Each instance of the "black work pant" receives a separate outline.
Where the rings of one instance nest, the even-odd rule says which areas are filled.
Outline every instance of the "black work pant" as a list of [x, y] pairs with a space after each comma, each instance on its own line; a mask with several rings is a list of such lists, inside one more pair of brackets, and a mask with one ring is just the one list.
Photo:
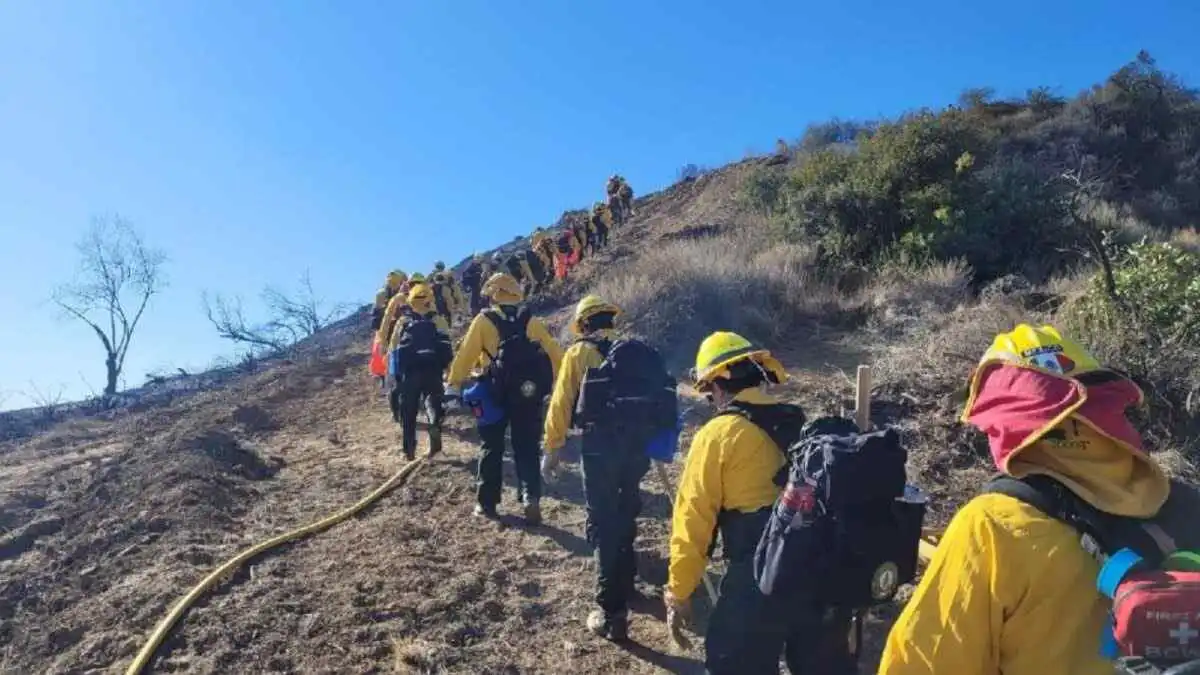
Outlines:
[[503, 457], [506, 447], [505, 432], [510, 429], [513, 457], [517, 478], [517, 500], [527, 503], [540, 500], [542, 491], [540, 467], [541, 452], [540, 441], [542, 430], [542, 409], [540, 403], [528, 403], [505, 410], [505, 417], [495, 424], [477, 427], [483, 444], [478, 465], [477, 486], [477, 499], [479, 504], [488, 509], [495, 509], [501, 499], [503, 471]]
[[726, 557], [731, 561], [720, 588], [719, 599], [711, 614], [705, 639], [706, 672], [712, 675], [778, 675], [781, 654], [791, 675], [852, 675], [857, 672], [856, 660], [850, 653], [848, 642], [851, 626], [851, 613], [847, 610], [828, 610], [795, 598], [765, 597], [759, 589], [753, 573], [754, 550], [769, 511], [765, 510], [755, 514], [722, 514], [723, 523], [721, 532]]
[[443, 388], [441, 372], [434, 369], [425, 369], [404, 372], [393, 389], [394, 393], [398, 391], [400, 418], [402, 426], [402, 449], [406, 455], [416, 452], [416, 423], [422, 401], [424, 401], [431, 432], [435, 429], [441, 430], [444, 415], [443, 398]]
[[637, 519], [641, 509], [640, 482], [650, 468], [650, 461], [645, 452], [645, 445], [637, 434], [585, 432], [581, 454], [587, 518], [585, 536], [595, 552], [598, 567], [596, 601], [608, 618], [624, 619], [633, 593], [636, 573], [636, 557], [634, 547], [637, 531]]

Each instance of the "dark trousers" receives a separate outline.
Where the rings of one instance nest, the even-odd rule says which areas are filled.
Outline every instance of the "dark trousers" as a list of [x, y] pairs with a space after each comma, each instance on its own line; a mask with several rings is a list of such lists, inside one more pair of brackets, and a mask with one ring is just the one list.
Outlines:
[[633, 593], [636, 573], [636, 557], [634, 547], [637, 531], [637, 518], [641, 509], [640, 482], [650, 468], [650, 461], [644, 451], [645, 445], [637, 437], [619, 433], [588, 432], [584, 434], [581, 454], [587, 518], [585, 536], [595, 552], [598, 567], [596, 601], [608, 618], [624, 619]]
[[807, 604], [801, 599], [768, 597], [762, 594], [754, 578], [753, 564], [754, 550], [770, 510], [766, 510], [753, 514], [722, 514], [721, 536], [725, 546], [725, 555], [731, 561], [720, 588], [719, 599], [711, 614], [705, 639], [706, 672], [712, 675], [778, 675], [781, 654], [791, 675], [852, 675], [857, 672], [856, 659], [849, 653], [848, 642], [851, 626], [851, 613], [847, 610], [828, 610]]
[[428, 369], [416, 371], [408, 371], [402, 374], [392, 391], [395, 396], [398, 391], [398, 404], [402, 429], [402, 449], [407, 456], [416, 452], [416, 424], [419, 411], [423, 400], [429, 420], [431, 433], [435, 429], [441, 429], [444, 414], [443, 401], [443, 385], [440, 371]]
[[488, 509], [494, 509], [501, 501], [503, 469], [503, 457], [505, 450], [505, 432], [511, 428], [511, 442], [517, 478], [517, 500], [527, 503], [540, 500], [542, 490], [540, 467], [541, 452], [540, 441], [542, 430], [542, 410], [540, 404], [529, 404], [506, 410], [504, 419], [496, 423], [478, 427], [482, 443], [482, 450], [478, 465], [477, 486], [477, 499], [479, 504]]

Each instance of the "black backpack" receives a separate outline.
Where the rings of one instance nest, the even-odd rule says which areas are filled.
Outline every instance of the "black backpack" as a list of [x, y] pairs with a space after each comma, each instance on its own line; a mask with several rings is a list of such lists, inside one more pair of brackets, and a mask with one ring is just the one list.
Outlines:
[[453, 359], [453, 350], [449, 335], [440, 330], [431, 316], [411, 314], [409, 320], [402, 328], [397, 341], [397, 347], [401, 369], [405, 372], [424, 370], [443, 371]]
[[567, 230], [558, 236], [556, 241], [557, 249], [561, 254], [568, 255], [572, 252], [572, 239], [573, 235], [571, 230]]
[[515, 255], [514, 255], [507, 258], [504, 264], [509, 273], [520, 282], [523, 277], [522, 270], [520, 264], [520, 259]]
[[622, 430], [641, 429], [649, 434], [676, 427], [678, 422], [678, 406], [675, 380], [667, 371], [659, 353], [648, 345], [636, 339], [619, 339], [612, 341], [595, 338], [581, 339], [595, 346], [605, 360], [597, 367], [588, 369], [583, 378], [576, 404], [573, 425], [586, 431], [591, 428], [619, 426]]
[[443, 315], [449, 315], [449, 305], [446, 299], [446, 294], [448, 291], [446, 279], [439, 274], [432, 279], [432, 291], [434, 298], [434, 302], [437, 313]]
[[925, 506], [924, 499], [906, 499], [906, 453], [894, 428], [863, 434], [851, 420], [836, 417], [818, 419], [805, 427], [798, 441], [787, 447], [787, 487], [776, 501], [755, 554], [755, 577], [764, 595], [817, 603], [823, 606], [857, 609], [891, 601], [900, 585], [914, 581]]
[[545, 278], [545, 268], [540, 258], [536, 253], [530, 251], [521, 253], [522, 258], [527, 262], [533, 275], [535, 281], [540, 281]]
[[[765, 432], [783, 452], [800, 440], [806, 420], [805, 414], [800, 406], [786, 403], [758, 404], [751, 404], [739, 401], [733, 401], [718, 411], [717, 416], [726, 415], [738, 415], [753, 423]], [[785, 485], [787, 480], [787, 464], [775, 475], [774, 482], [781, 487]]]
[[482, 277], [482, 270], [479, 263], [471, 262], [463, 271], [461, 277], [463, 285], [469, 289], [473, 289], [480, 284]]
[[523, 403], [540, 404], [543, 399], [551, 393], [553, 385], [553, 367], [549, 357], [539, 344], [529, 338], [527, 334], [531, 315], [528, 308], [522, 306], [512, 315], [492, 307], [481, 313], [497, 328], [499, 344], [496, 354], [488, 354], [491, 360], [483, 376], [489, 383], [492, 398], [502, 407]]

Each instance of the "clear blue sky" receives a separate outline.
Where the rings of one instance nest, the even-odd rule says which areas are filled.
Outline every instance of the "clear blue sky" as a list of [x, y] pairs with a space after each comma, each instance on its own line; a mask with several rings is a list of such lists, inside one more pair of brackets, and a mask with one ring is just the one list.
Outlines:
[[161, 1], [11, 0], [0, 5], [0, 391], [11, 392], [5, 407], [24, 405], [30, 382], [78, 396], [103, 381], [99, 344], [84, 326], [59, 319], [45, 299], [56, 282], [71, 278], [75, 242], [94, 214], [120, 212], [170, 255], [171, 288], [151, 307], [126, 367], [131, 386], [153, 367], [200, 367], [229, 348], [215, 337], [199, 309], [202, 289], [254, 296], [265, 283], [288, 283], [309, 267], [323, 296], [365, 303], [391, 267], [426, 270], [437, 257], [451, 261], [551, 221], [565, 208], [587, 205], [600, 194], [606, 175], [620, 170], [640, 193], [668, 185], [683, 164], [718, 165], [799, 135], [808, 123], [833, 117], [868, 118], [952, 102], [968, 86], [994, 86], [1002, 95], [1045, 84], [1071, 96], [1148, 48], [1163, 66], [1200, 85], [1200, 3], [1194, 0], [965, 2], [961, 0], [724, 2], [424, 1], [181, 0]]

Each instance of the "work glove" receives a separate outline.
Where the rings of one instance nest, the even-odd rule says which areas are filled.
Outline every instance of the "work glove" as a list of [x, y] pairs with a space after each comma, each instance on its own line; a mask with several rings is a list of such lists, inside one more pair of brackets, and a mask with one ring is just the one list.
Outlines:
[[664, 591], [663, 599], [666, 612], [666, 620], [671, 640], [678, 646], [684, 649], [690, 649], [691, 644], [689, 639], [684, 635], [683, 625], [691, 612], [691, 605], [689, 599], [677, 599], [668, 591]]
[[543, 456], [541, 464], [541, 470], [544, 478], [550, 478], [556, 473], [561, 461], [561, 454], [557, 451], [547, 451]]

